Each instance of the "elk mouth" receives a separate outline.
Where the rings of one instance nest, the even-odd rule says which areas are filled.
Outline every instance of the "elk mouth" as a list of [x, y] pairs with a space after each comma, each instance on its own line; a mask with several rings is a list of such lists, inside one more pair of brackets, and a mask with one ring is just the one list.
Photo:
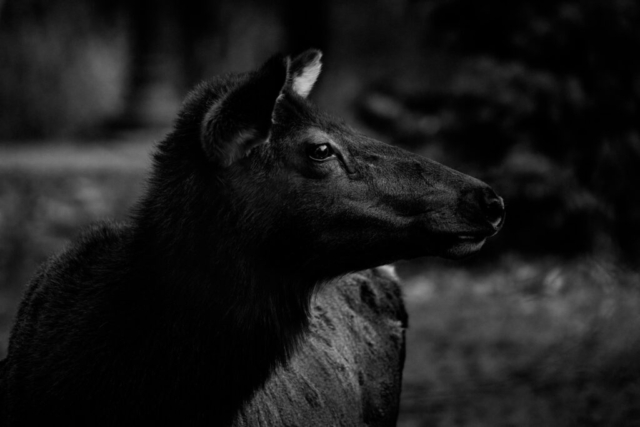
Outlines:
[[462, 234], [460, 235], [456, 235], [442, 236], [439, 240], [440, 253], [439, 255], [446, 258], [457, 259], [464, 258], [478, 252], [483, 246], [489, 236], [485, 234], [481, 235], [477, 234], [473, 235], [469, 234]]

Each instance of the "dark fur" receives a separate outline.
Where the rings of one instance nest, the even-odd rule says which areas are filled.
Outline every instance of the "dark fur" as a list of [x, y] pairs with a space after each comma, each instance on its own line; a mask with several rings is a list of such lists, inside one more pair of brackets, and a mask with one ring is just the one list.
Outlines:
[[[485, 184], [425, 159], [363, 137], [323, 115], [290, 89], [291, 79], [304, 73], [304, 56], [290, 66], [287, 58], [274, 57], [256, 72], [221, 77], [197, 88], [186, 101], [173, 131], [158, 147], [148, 189], [128, 224], [103, 223], [90, 229], [71, 247], [41, 268], [27, 289], [13, 329], [1, 380], [3, 426], [42, 425], [395, 425], [404, 352], [405, 313], [395, 281], [377, 272], [343, 275], [402, 258], [431, 254], [458, 257], [470, 246], [457, 240], [460, 234], [488, 236], [497, 230], [487, 222], [495, 213], [496, 197]], [[304, 147], [322, 142], [330, 138], [342, 156], [325, 163], [309, 160]]]

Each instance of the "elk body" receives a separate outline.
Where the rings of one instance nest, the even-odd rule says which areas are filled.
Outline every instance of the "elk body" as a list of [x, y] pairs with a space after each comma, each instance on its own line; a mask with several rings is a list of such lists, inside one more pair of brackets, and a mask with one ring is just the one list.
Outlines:
[[158, 145], [147, 190], [127, 224], [103, 223], [92, 227], [70, 248], [44, 265], [27, 288], [11, 336], [8, 354], [0, 370], [0, 412], [2, 426], [60, 425], [395, 425], [403, 364], [406, 315], [395, 279], [380, 269], [351, 273], [402, 259], [431, 255], [458, 258], [474, 252], [500, 228], [504, 213], [502, 201], [486, 184], [434, 162], [365, 137], [314, 109], [305, 99], [320, 72], [320, 52], [309, 51], [292, 60], [276, 55], [255, 72], [220, 77], [196, 88], [186, 100], [172, 132]]

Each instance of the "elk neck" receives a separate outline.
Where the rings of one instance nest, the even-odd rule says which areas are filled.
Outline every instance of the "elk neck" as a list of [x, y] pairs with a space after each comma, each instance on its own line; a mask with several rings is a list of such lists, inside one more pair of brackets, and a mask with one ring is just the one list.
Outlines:
[[[142, 279], [142, 296], [158, 328], [166, 328], [161, 337], [170, 340], [173, 351], [192, 354], [194, 365], [207, 363], [198, 367], [197, 374], [204, 378], [207, 372], [214, 376], [217, 383], [236, 385], [235, 398], [244, 401], [265, 381], [276, 366], [290, 357], [308, 325], [309, 302], [317, 280], [302, 275], [300, 270], [284, 261], [274, 262], [274, 255], [283, 248], [271, 247], [276, 239], [269, 238], [267, 230], [258, 231], [248, 218], [223, 194], [204, 193], [191, 181], [202, 178], [193, 175], [191, 168], [173, 168], [169, 174], [158, 164], [163, 158], [156, 155], [156, 167], [147, 192], [133, 217], [132, 265], [141, 266], [133, 275]], [[183, 363], [185, 358], [182, 353], [177, 357]]]

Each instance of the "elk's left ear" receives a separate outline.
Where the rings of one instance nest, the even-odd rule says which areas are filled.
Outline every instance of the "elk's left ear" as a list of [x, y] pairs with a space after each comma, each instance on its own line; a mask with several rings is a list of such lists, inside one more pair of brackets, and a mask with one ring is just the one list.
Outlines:
[[239, 84], [209, 109], [205, 116], [202, 127], [201, 141], [205, 152], [211, 162], [223, 168], [232, 164], [237, 160], [245, 156], [248, 151], [255, 146], [264, 142], [268, 139], [272, 123], [273, 110], [277, 101], [288, 81], [289, 58], [277, 55], [270, 59], [256, 71], [247, 74]]
[[291, 87], [295, 93], [304, 98], [308, 96], [310, 92], [317, 80], [321, 71], [322, 65], [321, 60], [322, 54], [320, 50], [310, 49], [297, 56], [292, 62], [290, 68]]

